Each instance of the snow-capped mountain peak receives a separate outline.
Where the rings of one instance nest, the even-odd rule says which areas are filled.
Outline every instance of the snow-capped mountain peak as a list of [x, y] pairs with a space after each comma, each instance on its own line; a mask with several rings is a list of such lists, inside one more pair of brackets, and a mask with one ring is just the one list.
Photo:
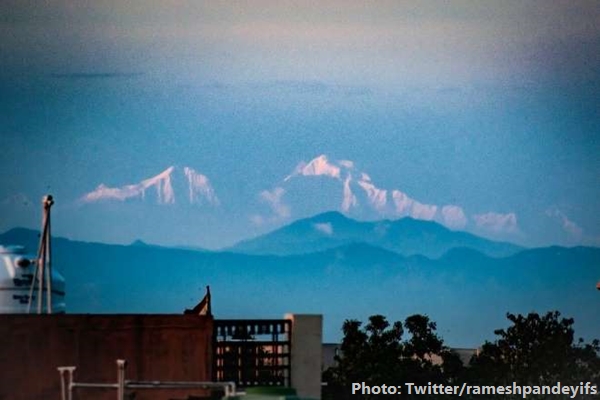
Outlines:
[[[343, 160], [331, 161], [326, 155], [322, 154], [307, 163], [303, 162], [299, 163], [292, 174], [288, 175], [284, 180], [286, 182], [299, 177], [309, 177], [320, 176], [332, 178], [340, 182], [342, 186], [342, 197], [340, 209], [345, 212], [349, 212], [362, 205], [357, 195], [359, 192], [365, 197], [368, 204], [377, 211], [383, 213], [388, 205], [388, 191], [377, 187], [371, 180], [370, 176], [366, 172], [357, 171], [354, 162], [350, 160]], [[358, 180], [355, 176], [359, 176]]]
[[189, 167], [185, 167], [181, 169], [171, 166], [160, 173], [154, 176], [133, 184], [128, 184], [117, 187], [111, 187], [101, 183], [96, 189], [83, 195], [79, 200], [84, 203], [94, 203], [104, 201], [124, 201], [137, 199], [144, 200], [148, 197], [148, 193], [153, 193], [155, 196], [155, 203], [163, 205], [171, 205], [176, 203], [176, 192], [173, 181], [176, 177], [185, 176], [187, 184], [188, 195], [180, 197], [186, 198], [190, 204], [201, 203], [205, 202], [211, 205], [218, 205], [219, 201], [212, 187], [208, 178], [202, 174]]
[[174, 166], [170, 166], [169, 168], [157, 175], [151, 178], [141, 181], [141, 192], [142, 198], [144, 198], [146, 190], [152, 187], [156, 189], [158, 200], [157, 200], [159, 204], [175, 204], [175, 195], [171, 180], [171, 176], [174, 170]]
[[[481, 219], [476, 216], [468, 216], [460, 206], [451, 204], [443, 205], [429, 204], [418, 201], [399, 189], [378, 187], [369, 174], [358, 169], [355, 163], [350, 160], [332, 160], [326, 154], [322, 154], [308, 162], [300, 162], [291, 174], [284, 179], [282, 186], [286, 187], [293, 181], [304, 181], [316, 177], [329, 178], [334, 182], [333, 186], [320, 184], [312, 188], [303, 186], [302, 193], [294, 193], [293, 188], [286, 188], [285, 193], [279, 200], [280, 205], [289, 208], [288, 202], [301, 201], [301, 198], [339, 199], [338, 207], [340, 211], [359, 217], [393, 218], [408, 217], [421, 220], [436, 221], [452, 229], [463, 229], [470, 224], [482, 225]], [[489, 224], [497, 226], [501, 218], [497, 217]], [[508, 218], [512, 214], [498, 214], [499, 216]], [[504, 226], [500, 226], [499, 231], [505, 231]], [[516, 226], [516, 217], [514, 221], [512, 225]], [[313, 193], [313, 189], [319, 192]]]
[[207, 177], [200, 173], [189, 167], [184, 167], [183, 171], [188, 181], [188, 187], [189, 201], [191, 204], [202, 203], [204, 199], [208, 203], [212, 205], [218, 205], [219, 201]]
[[323, 154], [309, 161], [308, 163], [302, 162], [297, 165], [293, 173], [287, 176], [283, 181], [288, 181], [296, 176], [326, 176], [340, 180], [342, 168], [348, 168], [349, 162], [347, 161], [338, 162], [339, 166], [335, 163], [331, 163], [326, 155]]

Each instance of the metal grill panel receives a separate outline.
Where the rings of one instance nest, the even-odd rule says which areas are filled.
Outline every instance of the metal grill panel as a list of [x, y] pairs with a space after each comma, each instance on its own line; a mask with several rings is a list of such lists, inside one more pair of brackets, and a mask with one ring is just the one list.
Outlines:
[[290, 386], [291, 330], [291, 320], [214, 320], [214, 343], [213, 372], [215, 381], [233, 381], [240, 387], [263, 386]]

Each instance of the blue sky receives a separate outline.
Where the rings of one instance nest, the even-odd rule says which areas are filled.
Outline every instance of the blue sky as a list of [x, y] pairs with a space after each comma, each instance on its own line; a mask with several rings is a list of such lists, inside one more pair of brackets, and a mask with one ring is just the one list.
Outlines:
[[[426, 204], [459, 204], [470, 215], [491, 212], [518, 216], [518, 235], [504, 238], [528, 245], [600, 244], [600, 107], [600, 4], [596, 1], [411, 2], [407, 1], [257, 2], [132, 1], [44, 2], [10, 1], [0, 5], [0, 146], [5, 151], [0, 163], [0, 230], [17, 225], [38, 226], [38, 199], [49, 190], [57, 197], [56, 233], [79, 239], [125, 242], [138, 238], [165, 244], [181, 243], [217, 247], [275, 228], [278, 224], [255, 226], [250, 222], [261, 192], [272, 189], [301, 162], [321, 155], [352, 160], [382, 188], [397, 188]], [[170, 165], [190, 166], [208, 176], [222, 202], [220, 210], [189, 208], [183, 210], [126, 203], [79, 207], [76, 200], [102, 183], [117, 188], [158, 174]], [[152, 223], [137, 223], [151, 215]]]

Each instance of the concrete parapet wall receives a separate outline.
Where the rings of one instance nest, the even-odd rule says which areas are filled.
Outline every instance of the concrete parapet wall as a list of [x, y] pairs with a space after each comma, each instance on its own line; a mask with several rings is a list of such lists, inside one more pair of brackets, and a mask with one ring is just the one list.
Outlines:
[[321, 387], [322, 347], [322, 315], [287, 314], [284, 318], [292, 320], [291, 349], [291, 384], [297, 391], [299, 397], [321, 399]]

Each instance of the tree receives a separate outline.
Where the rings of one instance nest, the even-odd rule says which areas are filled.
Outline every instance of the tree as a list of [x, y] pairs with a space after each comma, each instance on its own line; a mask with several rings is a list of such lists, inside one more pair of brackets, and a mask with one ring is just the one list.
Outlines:
[[560, 382], [564, 385], [578, 385], [582, 382], [600, 383], [600, 359], [598, 355], [600, 350], [599, 341], [595, 340], [587, 345], [582, 339], [574, 341], [573, 319], [560, 318], [560, 312], [554, 311], [542, 316], [532, 312], [526, 316], [507, 313], [508, 320], [513, 324], [506, 329], [501, 329], [494, 331], [498, 338], [495, 342], [486, 342], [477, 356], [472, 359], [468, 375], [471, 382], [489, 385], [510, 385], [514, 382], [520, 385], [552, 386]]
[[[436, 335], [436, 324], [423, 315], [414, 315], [407, 318], [404, 323], [398, 322], [391, 324], [381, 314], [369, 317], [369, 323], [363, 328], [361, 322], [354, 320], [346, 320], [342, 328], [344, 336], [340, 349], [341, 355], [336, 356], [337, 365], [324, 372], [324, 379], [328, 384], [323, 398], [340, 399], [370, 399], [380, 397], [375, 395], [351, 395], [351, 385], [355, 382], [363, 382], [367, 385], [397, 385], [407, 382], [422, 383], [435, 382], [440, 383], [452, 380], [449, 376], [459, 374], [462, 370], [460, 359], [444, 346], [442, 339]], [[444, 368], [433, 361], [434, 357], [439, 357], [449, 364]], [[403, 341], [405, 328], [410, 337]]]

